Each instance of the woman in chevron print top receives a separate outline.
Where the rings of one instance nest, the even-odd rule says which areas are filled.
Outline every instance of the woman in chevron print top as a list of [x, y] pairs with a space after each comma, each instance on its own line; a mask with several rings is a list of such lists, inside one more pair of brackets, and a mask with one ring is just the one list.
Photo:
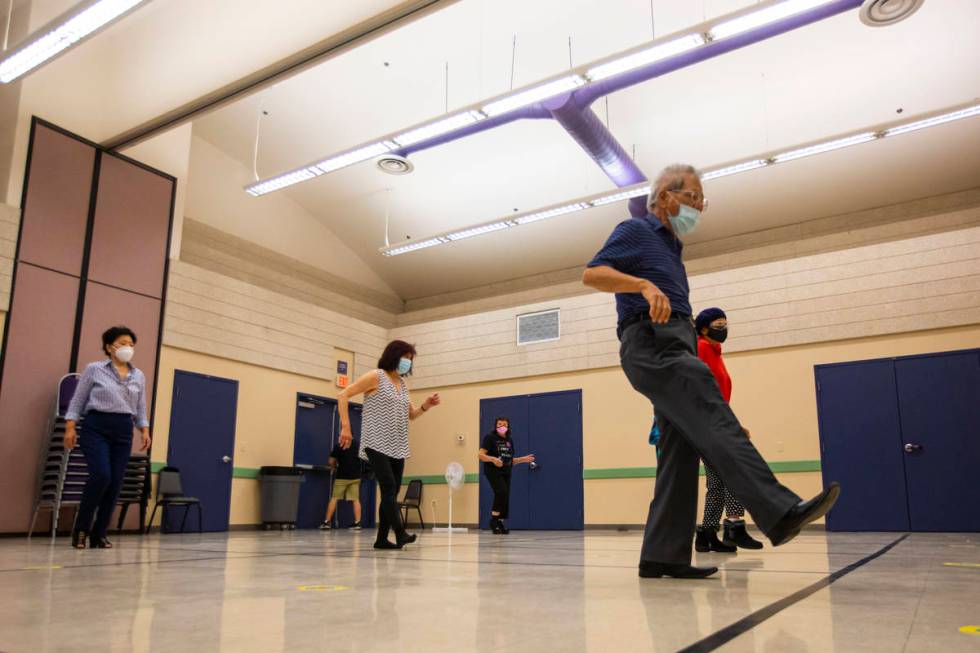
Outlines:
[[[374, 548], [379, 549], [399, 549], [416, 540], [416, 535], [407, 533], [400, 517], [397, 501], [406, 459], [410, 454], [408, 442], [408, 424], [441, 402], [438, 394], [431, 395], [417, 408], [411, 405], [408, 389], [403, 377], [410, 375], [416, 353], [415, 346], [397, 339], [389, 343], [382, 354], [377, 369], [364, 375], [338, 396], [338, 410], [341, 420], [340, 446], [345, 449], [351, 446], [353, 438], [349, 416], [349, 400], [364, 393], [362, 430], [359, 457], [370, 462], [376, 476], [381, 495], [377, 536]], [[397, 542], [391, 543], [388, 539], [389, 530], [394, 530]]]

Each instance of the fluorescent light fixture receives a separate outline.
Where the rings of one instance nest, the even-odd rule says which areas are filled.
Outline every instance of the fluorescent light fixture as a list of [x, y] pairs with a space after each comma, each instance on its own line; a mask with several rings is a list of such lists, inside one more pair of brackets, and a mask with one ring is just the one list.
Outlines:
[[316, 177], [322, 174], [317, 168], [312, 167], [305, 168], [287, 173], [246, 187], [246, 192], [257, 197]]
[[593, 199], [590, 203], [594, 206], [599, 206], [646, 195], [650, 194], [650, 186], [627, 191], [619, 192], [609, 194], [598, 198]]
[[440, 119], [410, 130], [395, 136], [393, 140], [400, 146], [411, 145], [444, 134], [454, 131], [460, 128], [478, 122], [486, 117], [478, 111], [470, 110], [445, 118]]
[[876, 132], [866, 132], [859, 134], [824, 142], [774, 155], [772, 158], [773, 162], [780, 163], [835, 150], [871, 141], [880, 138]]
[[828, 4], [835, 0], [786, 0], [718, 24], [710, 28], [709, 33], [712, 40], [722, 39], [743, 33], [823, 5]]
[[[752, 170], [782, 162], [789, 161], [876, 140], [884, 137], [906, 133], [974, 116], [980, 115], [980, 103], [934, 116], [881, 129], [833, 139], [788, 151], [765, 158], [761, 156], [706, 172], [701, 178], [705, 181]], [[615, 190], [598, 196], [588, 197], [565, 205], [463, 230], [444, 236], [439, 236], [420, 242], [382, 250], [385, 256], [392, 256], [491, 232], [514, 226], [525, 224], [593, 207], [600, 206], [648, 194], [649, 186], [643, 186], [624, 190]]]
[[449, 242], [444, 238], [438, 237], [394, 247], [383, 250], [384, 256], [393, 256], [434, 246]]
[[909, 123], [888, 129], [884, 131], [884, 136], [892, 136], [919, 130], [925, 128], [942, 124], [973, 116], [980, 115], [980, 104], [971, 107], [921, 120]]
[[706, 39], [700, 34], [690, 34], [605, 63], [590, 69], [586, 74], [590, 81], [597, 81], [623, 73], [694, 49], [704, 44]]
[[0, 59], [0, 82], [8, 83], [26, 74], [80, 41], [116, 20], [147, 0], [98, 0], [82, 4], [85, 8], [67, 15], [56, 24], [49, 25], [50, 30], [39, 32], [37, 36], [28, 39], [27, 44]]
[[328, 158], [315, 164], [315, 167], [322, 173], [328, 173], [375, 157], [397, 148], [397, 144], [395, 144], [390, 141], [384, 141], [368, 145], [337, 155]]
[[769, 164], [769, 161], [764, 159], [755, 159], [743, 162], [715, 170], [708, 171], [702, 175], [702, 180], [705, 181], [747, 171], [763, 167]]
[[586, 202], [576, 202], [571, 204], [566, 205], [517, 217], [514, 222], [521, 225], [531, 223], [588, 208], [592, 205]]
[[483, 113], [490, 117], [500, 115], [510, 111], [554, 96], [574, 89], [584, 85], [587, 81], [581, 75], [575, 74], [561, 78], [511, 94], [493, 102], [488, 103], [482, 107]]
[[515, 222], [511, 221], [502, 221], [495, 223], [489, 224], [471, 228], [448, 234], [444, 237], [453, 242], [475, 236], [493, 232], [515, 226]]

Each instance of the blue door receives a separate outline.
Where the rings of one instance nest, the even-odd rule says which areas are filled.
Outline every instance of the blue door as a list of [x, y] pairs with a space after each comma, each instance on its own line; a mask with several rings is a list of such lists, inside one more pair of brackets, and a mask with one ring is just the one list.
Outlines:
[[884, 360], [817, 366], [815, 370], [823, 477], [825, 486], [832, 481], [838, 481], [842, 488], [840, 499], [827, 517], [827, 529], [837, 531], [909, 531], [909, 518], [906, 499], [906, 489], [894, 365], [892, 359]]
[[[294, 464], [306, 468], [304, 482], [301, 487], [297, 524], [297, 528], [316, 528], [323, 522], [332, 490], [332, 478], [326, 470], [330, 455], [339, 435], [339, 419], [336, 400], [307, 394], [298, 394], [294, 443]], [[361, 490], [362, 516], [362, 526], [373, 527], [375, 523], [373, 508], [375, 501], [375, 490], [373, 481], [362, 478]], [[343, 528], [352, 525], [354, 520], [352, 503], [341, 501], [336, 514], [336, 525]], [[361, 429], [362, 405], [351, 404], [349, 408], [352, 430], [355, 440], [354, 447], [359, 444]]]
[[897, 448], [904, 458], [908, 489], [908, 503], [912, 531], [980, 532], [980, 482], [976, 476], [980, 467], [980, 351], [970, 351], [899, 359], [895, 361], [900, 413], [904, 438]]
[[[513, 529], [554, 530], [565, 529], [580, 530], [584, 527], [582, 457], [581, 390], [572, 391], [481, 400], [481, 434], [492, 433], [498, 417], [510, 417], [516, 457], [532, 453], [537, 457], [535, 467], [524, 464], [514, 467], [507, 525]], [[488, 528], [493, 493], [481, 469], [480, 506], [480, 528]]]
[[529, 469], [529, 518], [532, 530], [582, 530], [584, 525], [582, 446], [581, 390], [535, 395], [529, 397], [530, 431], [530, 445], [526, 453], [535, 453], [536, 465]]
[[[516, 457], [528, 454], [530, 424], [528, 411], [529, 407], [527, 396], [513, 397], [481, 400], [480, 409], [480, 443], [486, 434], [495, 433], [495, 421], [498, 417], [509, 419]], [[528, 465], [514, 466], [512, 474], [509, 507], [508, 527], [514, 529], [530, 529], [528, 498]], [[483, 471], [483, 463], [480, 463], [480, 528], [488, 529], [494, 495]], [[479, 442], [476, 449], [480, 448]]]
[[317, 528], [324, 520], [330, 489], [330, 477], [326, 470], [334, 435], [333, 424], [336, 411], [336, 402], [321, 397], [300, 394], [297, 398], [296, 418], [294, 438], [294, 465], [306, 467], [303, 483], [300, 487], [300, 498], [296, 524], [298, 528]]
[[837, 479], [842, 485], [841, 498], [827, 517], [830, 530], [868, 531], [885, 530], [980, 532], [980, 486], [974, 475], [980, 464], [980, 440], [977, 436], [980, 419], [980, 350], [954, 352], [821, 366], [815, 368], [824, 483]]
[[[203, 531], [224, 531], [228, 528], [230, 507], [237, 410], [238, 381], [177, 370], [175, 374], [168, 446], [168, 465], [180, 468], [184, 494], [199, 498], [203, 512]], [[178, 514], [170, 514], [168, 523], [172, 526]], [[188, 520], [188, 525], [197, 525], [192, 515]]]

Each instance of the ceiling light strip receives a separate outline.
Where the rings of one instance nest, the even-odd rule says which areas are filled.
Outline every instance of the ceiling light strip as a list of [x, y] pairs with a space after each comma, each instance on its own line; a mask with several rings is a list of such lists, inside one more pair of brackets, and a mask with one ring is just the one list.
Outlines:
[[[837, 137], [805, 146], [782, 151], [769, 156], [752, 158], [744, 161], [705, 170], [701, 180], [706, 181], [837, 150], [848, 147], [980, 115], [980, 103], [970, 106], [872, 131], [866, 131], [843, 137]], [[631, 187], [618, 189], [576, 201], [516, 216], [506, 220], [493, 222], [438, 236], [416, 243], [381, 249], [381, 253], [386, 256], [393, 256], [513, 227], [649, 194], [650, 186], [645, 183]]]
[[708, 29], [708, 34], [711, 40], [719, 40], [739, 35], [744, 33], [802, 13], [836, 1], [837, 0], [787, 0], [729, 19], [717, 23]]
[[147, 0], [98, 0], [95, 2], [83, 3], [83, 8], [61, 18], [29, 37], [25, 45], [0, 58], [0, 82], [9, 83], [19, 78], [60, 54], [75, 44], [95, 33], [146, 1]]
[[[269, 187], [268, 193], [311, 178], [294, 174], [315, 166], [325, 173], [332, 172], [375, 156], [353, 156], [353, 152], [367, 152], [381, 144], [389, 144], [388, 150], [380, 150], [378, 154], [413, 145], [436, 137], [448, 135], [482, 121], [512, 112], [608, 78], [654, 63], [680, 56], [705, 45], [711, 41], [734, 36], [839, 0], [781, 0], [746, 13], [732, 15], [718, 21], [710, 22], [655, 40], [643, 47], [631, 49], [605, 59], [582, 66], [561, 76], [528, 86], [476, 104], [450, 115], [431, 120], [316, 163], [307, 165], [269, 180], [264, 180], [246, 187], [246, 191], [254, 195], [264, 194], [255, 190]], [[293, 180], [287, 184], [263, 185], [268, 181], [281, 180], [286, 178]]]

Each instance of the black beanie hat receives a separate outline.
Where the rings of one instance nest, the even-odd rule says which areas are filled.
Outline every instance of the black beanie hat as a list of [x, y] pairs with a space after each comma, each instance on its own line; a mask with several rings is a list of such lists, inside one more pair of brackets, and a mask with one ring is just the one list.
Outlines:
[[712, 307], [703, 310], [699, 313], [695, 321], [695, 326], [697, 334], [700, 335], [703, 328], [707, 327], [715, 320], [721, 318], [727, 318], [726, 313], [720, 308], [716, 307]]

